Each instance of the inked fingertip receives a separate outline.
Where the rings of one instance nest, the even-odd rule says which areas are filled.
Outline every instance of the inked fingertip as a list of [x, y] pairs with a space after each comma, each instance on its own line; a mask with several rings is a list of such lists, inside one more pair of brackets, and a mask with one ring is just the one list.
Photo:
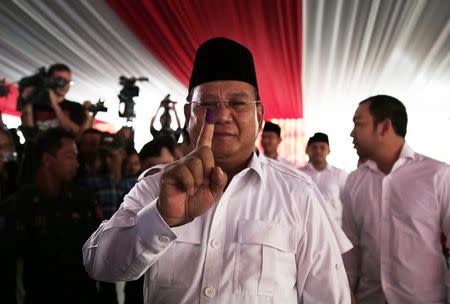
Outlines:
[[209, 124], [215, 124], [216, 120], [215, 113], [215, 111], [211, 109], [207, 109], [205, 117], [206, 122]]

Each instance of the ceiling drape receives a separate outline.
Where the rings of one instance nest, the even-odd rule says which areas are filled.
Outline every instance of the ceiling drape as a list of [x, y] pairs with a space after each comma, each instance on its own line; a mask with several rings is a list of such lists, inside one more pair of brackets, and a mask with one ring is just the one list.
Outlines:
[[254, 56], [261, 99], [265, 106], [265, 119], [280, 118], [302, 118], [302, 111], [301, 61], [302, 41], [302, 1], [293, 1], [275, 0], [271, 1], [255, 0], [242, 1], [238, 0], [221, 1], [215, 0], [202, 0], [190, 1], [186, 0], [172, 1], [162, 0], [146, 1], [106, 0], [109, 4], [150, 51], [165, 64], [170, 71], [184, 84], [188, 84], [196, 49], [201, 43], [210, 38], [220, 36], [236, 40], [249, 48]]
[[[450, 134], [450, 0], [444, 0], [246, 0], [125, 0], [3, 0], [0, 6], [0, 76], [11, 82], [32, 74], [38, 68], [59, 61], [66, 63], [72, 68], [74, 84], [69, 93], [68, 99], [81, 102], [85, 99], [105, 98], [108, 112], [99, 114], [99, 118], [120, 127], [124, 120], [117, 116], [119, 84], [119, 76], [148, 76], [150, 81], [139, 84], [141, 91], [136, 104], [137, 116], [135, 122], [137, 149], [150, 139], [149, 121], [164, 96], [169, 93], [176, 102], [183, 123], [182, 108], [186, 94], [186, 87], [196, 47], [205, 39], [220, 35], [236, 39], [251, 49], [254, 53], [262, 98], [266, 106], [266, 117], [282, 125], [281, 155], [299, 164], [305, 161], [304, 150], [307, 138], [320, 130], [329, 135], [331, 152], [328, 158], [331, 164], [350, 170], [355, 168], [357, 157], [349, 135], [352, 128], [352, 117], [359, 101], [374, 94], [388, 94], [399, 98], [406, 106], [409, 119], [406, 140], [416, 151], [450, 163], [450, 141], [436, 138], [435, 134]], [[0, 110], [13, 114], [7, 102], [0, 100]], [[7, 122], [10, 127], [17, 125], [18, 117], [13, 117]]]

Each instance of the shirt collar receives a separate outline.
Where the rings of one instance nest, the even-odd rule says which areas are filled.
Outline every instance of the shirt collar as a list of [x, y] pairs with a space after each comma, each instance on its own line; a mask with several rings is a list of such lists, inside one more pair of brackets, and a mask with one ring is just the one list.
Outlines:
[[263, 153], [257, 153], [253, 152], [252, 157], [247, 167], [248, 168], [255, 171], [260, 177], [262, 180], [263, 178], [263, 173], [262, 164], [268, 162], [267, 158], [265, 157]]
[[[399, 156], [398, 160], [395, 163], [392, 170], [390, 171], [394, 171], [395, 168], [402, 164], [409, 159], [414, 160], [416, 156], [414, 150], [405, 142], [403, 145], [401, 150]], [[369, 160], [365, 161], [361, 166], [364, 166], [369, 168], [375, 171], [379, 171], [378, 167], [375, 161], [369, 159]]]
[[405, 142], [400, 153], [399, 158], [400, 159], [404, 158], [406, 159], [410, 159], [414, 160], [415, 158], [415, 153], [413, 149]]
[[[254, 151], [247, 167], [247, 168], [242, 171], [253, 170], [260, 176], [261, 180], [263, 178], [263, 174], [262, 163], [268, 163], [267, 158], [263, 155], [265, 154], [258, 152], [260, 151]], [[145, 171], [139, 176], [138, 180], [140, 180], [145, 177], [146, 177], [145, 173], [146, 173], [150, 170], [154, 169], [161, 170], [167, 166], [169, 164], [163, 164], [161, 165], [157, 165]], [[156, 171], [155, 174], [157, 173]]]
[[306, 166], [310, 169], [316, 172], [320, 172], [319, 173], [324, 171], [328, 171], [332, 169], [331, 168], [329, 164], [327, 163], [326, 167], [322, 170], [320, 170], [320, 171], [315, 168], [311, 163], [312, 162], [308, 162]]

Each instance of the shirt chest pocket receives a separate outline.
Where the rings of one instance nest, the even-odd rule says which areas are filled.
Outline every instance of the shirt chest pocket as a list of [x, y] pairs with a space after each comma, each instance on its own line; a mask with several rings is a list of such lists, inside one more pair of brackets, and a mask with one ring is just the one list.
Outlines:
[[295, 285], [297, 269], [295, 259], [295, 255], [297, 244], [295, 232], [287, 227], [276, 223], [264, 221], [250, 220], [240, 220], [238, 227], [238, 239], [236, 244], [234, 282], [233, 291], [238, 294], [248, 294], [268, 296], [272, 296], [276, 290], [282, 288], [291, 289]]
[[195, 273], [198, 269], [198, 263], [200, 263], [201, 253], [201, 249], [202, 229], [201, 225], [196, 225], [194, 220], [185, 230], [170, 247], [164, 255], [158, 260], [157, 265], [156, 282], [158, 286], [162, 287], [183, 288], [187, 288], [190, 284]]

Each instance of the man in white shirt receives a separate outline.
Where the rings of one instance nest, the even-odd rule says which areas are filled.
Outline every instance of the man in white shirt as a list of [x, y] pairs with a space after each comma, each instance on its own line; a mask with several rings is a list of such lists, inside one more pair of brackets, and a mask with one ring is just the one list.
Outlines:
[[309, 162], [303, 167], [299, 169], [310, 176], [315, 183], [322, 194], [326, 202], [329, 206], [334, 218], [340, 226], [342, 223], [342, 204], [340, 196], [345, 184], [347, 173], [343, 170], [335, 167], [327, 163], [327, 157], [330, 153], [328, 136], [326, 134], [318, 132], [309, 138], [307, 145], [306, 152], [309, 157]]
[[263, 130], [261, 137], [261, 145], [263, 149], [265, 156], [269, 158], [273, 159], [287, 166], [295, 166], [287, 160], [279, 156], [278, 151], [278, 147], [282, 141], [281, 134], [281, 129], [278, 124], [273, 123], [269, 121], [270, 122], [265, 122]]
[[353, 142], [359, 156], [367, 160], [349, 175], [342, 196], [344, 206], [343, 213], [343, 228], [355, 247], [343, 256], [351, 287], [356, 296], [358, 304], [407, 303], [449, 303], [448, 290], [448, 271], [445, 264], [440, 240], [442, 231], [448, 238], [450, 231], [450, 166], [415, 152], [405, 143], [407, 116], [405, 107], [398, 99], [383, 94], [366, 99], [360, 103], [354, 115], [354, 128], [351, 134]]
[[189, 154], [158, 173], [142, 179], [125, 199], [121, 207], [109, 221], [102, 224], [83, 247], [84, 263], [89, 274], [96, 279], [110, 281], [133, 280], [145, 273], [145, 303], [350, 303], [350, 294], [339, 246], [316, 194], [314, 185], [300, 175], [293, 174], [285, 167], [268, 162], [254, 154], [254, 145], [263, 123], [264, 106], [259, 102], [258, 89], [252, 56], [249, 50], [236, 42], [223, 38], [214, 38], [201, 45], [197, 52], [189, 86], [188, 103], [185, 107], [189, 133], [196, 148]]

